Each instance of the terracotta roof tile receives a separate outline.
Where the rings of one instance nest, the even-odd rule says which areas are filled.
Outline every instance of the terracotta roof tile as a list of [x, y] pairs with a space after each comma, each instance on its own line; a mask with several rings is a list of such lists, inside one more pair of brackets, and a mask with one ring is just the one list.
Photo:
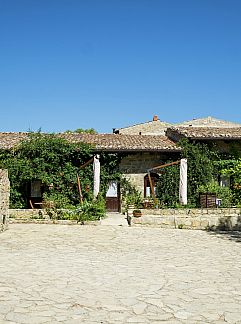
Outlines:
[[21, 132], [17, 133], [13, 132], [2, 132], [4, 133], [0, 133], [0, 149], [9, 149], [15, 147], [22, 141], [27, 139], [29, 133], [25, 133]]
[[[123, 151], [178, 151], [180, 150], [173, 141], [169, 139], [165, 136], [143, 135], [134, 135], [112, 134], [92, 134], [66, 133], [61, 133], [56, 135], [73, 143], [81, 142], [91, 144], [98, 150], [110, 151], [114, 152]], [[9, 149], [15, 147], [22, 141], [28, 138], [29, 133], [0, 133], [0, 149]]]
[[183, 122], [173, 126], [176, 127], [186, 127], [190, 126], [197, 127], [213, 127], [218, 128], [241, 127], [241, 124], [219, 119], [209, 116], [208, 117], [202, 118], [198, 118]]
[[241, 127], [231, 127], [233, 128], [228, 127], [226, 128], [222, 127], [218, 128], [219, 127], [172, 127], [167, 129], [166, 134], [169, 137], [176, 140], [177, 136], [182, 137], [186, 137], [192, 139], [220, 139], [229, 140], [227, 139], [234, 140], [241, 140]]
[[97, 150], [116, 151], [178, 151], [180, 150], [173, 141], [169, 139], [165, 136], [143, 135], [135, 135], [113, 134], [87, 134], [69, 133], [65, 133], [60, 136], [72, 142], [82, 142], [94, 145]]

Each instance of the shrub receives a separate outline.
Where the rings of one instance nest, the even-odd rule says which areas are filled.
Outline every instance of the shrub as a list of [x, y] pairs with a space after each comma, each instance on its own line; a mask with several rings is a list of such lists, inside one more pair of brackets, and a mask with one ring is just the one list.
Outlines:
[[[195, 207], [197, 206], [199, 197], [198, 193], [198, 189], [200, 185], [204, 185], [209, 182], [213, 180], [216, 176], [216, 169], [214, 163], [214, 161], [218, 159], [217, 153], [204, 144], [198, 143], [191, 143], [187, 140], [182, 140], [177, 144], [182, 148], [181, 157], [183, 158], [187, 158], [188, 164], [188, 183], [187, 187], [188, 193], [188, 205]], [[173, 165], [162, 169], [164, 174], [160, 174], [159, 180], [157, 186], [157, 197], [159, 198], [161, 207], [179, 207], [179, 180], [180, 176], [179, 173], [180, 165]], [[168, 162], [173, 162], [171, 161], [165, 161]]]
[[122, 202], [125, 210], [126, 212], [130, 205], [132, 205], [136, 208], [141, 208], [142, 204], [142, 197], [141, 192], [136, 189], [131, 183], [129, 180], [124, 177], [122, 177], [120, 182], [121, 184], [121, 188]]
[[99, 220], [103, 217], [105, 216], [105, 200], [100, 196], [99, 195], [97, 199], [93, 199], [90, 201], [85, 200], [81, 205], [71, 212], [75, 215], [75, 219], [79, 222], [83, 224], [84, 224], [85, 221], [92, 221]]
[[200, 185], [198, 189], [198, 192], [201, 193], [215, 193], [217, 197], [217, 198], [221, 199], [221, 207], [228, 207], [232, 206], [232, 201], [233, 197], [230, 188], [226, 187], [221, 187], [216, 181], [212, 181], [204, 185]]

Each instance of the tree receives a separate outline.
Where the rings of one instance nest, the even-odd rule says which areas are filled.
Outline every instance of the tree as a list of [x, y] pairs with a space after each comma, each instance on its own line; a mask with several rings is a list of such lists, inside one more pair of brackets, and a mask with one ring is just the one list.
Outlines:
[[93, 134], [97, 134], [97, 131], [93, 128], [86, 129], [80, 128], [77, 129], [73, 131], [69, 130], [66, 131], [66, 133], [82, 133]]

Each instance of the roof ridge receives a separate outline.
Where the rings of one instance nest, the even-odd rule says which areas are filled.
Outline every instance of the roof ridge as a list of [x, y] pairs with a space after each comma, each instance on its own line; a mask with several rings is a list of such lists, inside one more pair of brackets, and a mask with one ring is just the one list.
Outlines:
[[171, 125], [173, 124], [165, 121], [163, 121], [158, 119], [157, 121], [153, 121], [153, 120], [140, 123], [138, 123], [128, 126], [115, 129], [118, 130], [129, 128], [136, 126], [142, 125], [145, 124], [154, 123], [158, 122], [168, 124], [166, 125]]
[[212, 116], [207, 116], [205, 117], [195, 118], [178, 123], [175, 125], [181, 125], [189, 123], [196, 121], [203, 121], [201, 120], [205, 121], [205, 120], [209, 122], [216, 121], [226, 123], [228, 124], [241, 125], [241, 124], [237, 122], [231, 121], [224, 119], [217, 118]]

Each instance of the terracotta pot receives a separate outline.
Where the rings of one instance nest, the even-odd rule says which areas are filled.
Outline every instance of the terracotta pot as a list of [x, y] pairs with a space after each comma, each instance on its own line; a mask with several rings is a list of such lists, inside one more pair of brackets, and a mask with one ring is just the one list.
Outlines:
[[139, 213], [135, 212], [133, 212], [133, 216], [136, 217], [141, 217], [142, 215], [142, 213], [137, 212]]

